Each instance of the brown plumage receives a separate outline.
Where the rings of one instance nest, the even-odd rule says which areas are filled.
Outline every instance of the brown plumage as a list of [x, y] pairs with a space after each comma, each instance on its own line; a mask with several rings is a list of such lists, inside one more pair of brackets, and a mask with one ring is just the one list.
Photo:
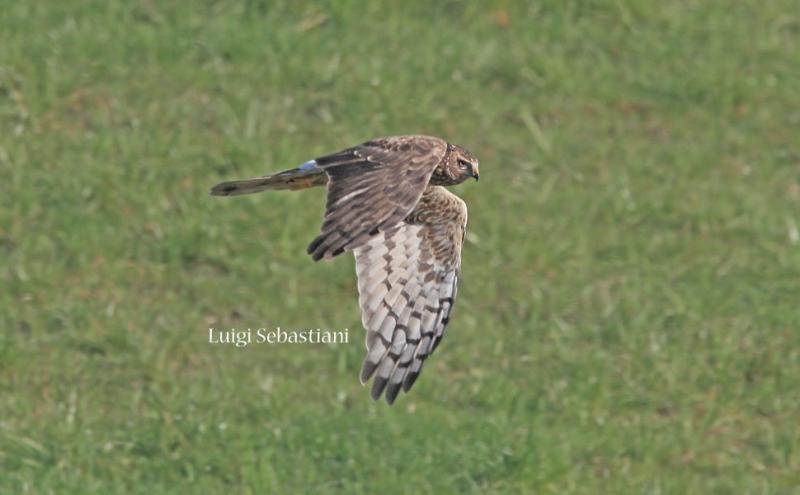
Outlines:
[[297, 168], [259, 178], [221, 183], [211, 189], [211, 194], [229, 196], [269, 190], [298, 189], [327, 184], [327, 204], [321, 231], [307, 248], [313, 260], [328, 259], [350, 250], [354, 251], [363, 324], [367, 332], [367, 354], [360, 377], [363, 384], [374, 375], [371, 395], [376, 400], [384, 391], [387, 403], [392, 404], [400, 390], [408, 391], [415, 381], [425, 360], [439, 344], [450, 318], [456, 296], [467, 217], [466, 203], [442, 187], [458, 184], [469, 178], [478, 179], [478, 161], [468, 150], [434, 137], [414, 135], [379, 138], [305, 163]]

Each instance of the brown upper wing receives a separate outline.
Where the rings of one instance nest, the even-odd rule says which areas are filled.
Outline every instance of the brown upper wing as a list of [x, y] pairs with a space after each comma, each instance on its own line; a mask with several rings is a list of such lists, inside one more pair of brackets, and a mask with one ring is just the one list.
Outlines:
[[412, 211], [426, 187], [434, 170], [446, 153], [448, 143], [438, 138], [426, 136], [397, 136], [376, 139], [343, 151], [315, 159], [317, 164], [329, 175], [326, 211], [320, 235], [307, 247], [314, 260], [332, 257], [365, 243], [369, 238], [398, 224]]

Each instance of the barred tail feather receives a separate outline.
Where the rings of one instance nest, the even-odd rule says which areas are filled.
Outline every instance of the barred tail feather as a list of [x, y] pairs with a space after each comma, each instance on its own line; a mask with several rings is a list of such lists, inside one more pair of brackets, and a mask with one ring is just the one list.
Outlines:
[[296, 168], [270, 175], [249, 179], [224, 182], [216, 185], [210, 190], [210, 195], [221, 196], [231, 196], [248, 194], [271, 190], [297, 190], [326, 184], [328, 179], [327, 174], [316, 166], [315, 161], [309, 161]]

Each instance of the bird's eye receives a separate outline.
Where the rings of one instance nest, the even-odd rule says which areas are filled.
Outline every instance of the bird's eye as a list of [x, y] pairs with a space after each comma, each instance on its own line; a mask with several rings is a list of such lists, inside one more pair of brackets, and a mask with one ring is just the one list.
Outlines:
[[458, 159], [457, 162], [460, 168], [467, 170], [468, 169], [471, 167], [469, 163], [469, 162], [466, 161], [462, 159]]

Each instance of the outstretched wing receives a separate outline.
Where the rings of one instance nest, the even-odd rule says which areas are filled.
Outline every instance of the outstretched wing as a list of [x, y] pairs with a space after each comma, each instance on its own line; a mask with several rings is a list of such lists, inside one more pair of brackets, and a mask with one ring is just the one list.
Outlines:
[[415, 207], [427, 185], [434, 170], [447, 152], [447, 143], [438, 138], [425, 136], [398, 136], [376, 139], [343, 151], [315, 159], [316, 165], [324, 170], [329, 177], [326, 210], [320, 235], [308, 246], [308, 252], [315, 259], [330, 258], [364, 243], [372, 236], [401, 222]]
[[363, 384], [375, 375], [371, 392], [373, 399], [378, 399], [384, 389], [386, 402], [393, 403], [401, 388], [407, 392], [416, 380], [426, 359], [439, 344], [449, 321], [456, 296], [461, 260], [461, 250], [466, 226], [467, 214], [466, 205], [456, 196], [440, 187], [431, 187], [426, 190], [418, 205], [406, 220], [373, 237], [364, 245], [354, 249], [358, 278], [359, 302], [362, 312], [362, 322], [367, 331], [366, 344], [368, 352], [362, 367], [360, 378]]

